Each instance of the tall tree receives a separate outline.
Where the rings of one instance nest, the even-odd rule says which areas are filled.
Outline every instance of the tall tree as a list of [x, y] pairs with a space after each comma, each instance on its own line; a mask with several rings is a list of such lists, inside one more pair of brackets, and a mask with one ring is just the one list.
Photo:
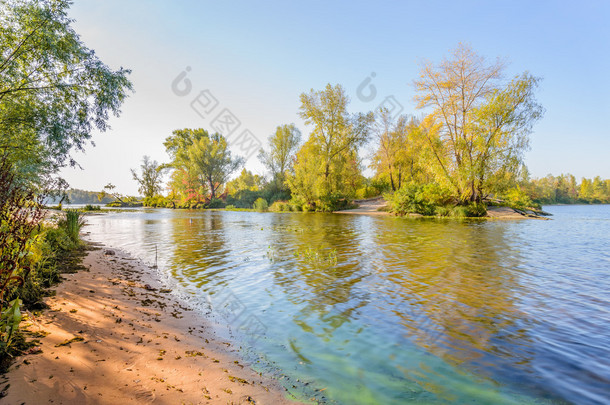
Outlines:
[[261, 149], [259, 153], [259, 158], [264, 165], [270, 170], [274, 180], [279, 188], [283, 189], [285, 182], [287, 173], [291, 167], [292, 161], [299, 145], [301, 140], [301, 133], [294, 124], [286, 124], [277, 127], [275, 133], [268, 138], [269, 147], [268, 151]]
[[97, 58], [93, 50], [87, 48], [71, 26], [73, 21], [66, 15], [71, 1], [65, 0], [36, 1], [32, 0], [0, 0], [0, 101], [0, 151], [8, 151], [15, 166], [21, 173], [34, 179], [54, 173], [67, 162], [71, 165], [77, 164], [70, 156], [70, 151], [83, 148], [94, 130], [104, 131], [108, 129], [109, 114], [119, 115], [120, 107], [132, 85], [127, 77], [130, 71], [125, 69], [112, 70]]
[[203, 129], [190, 129], [186, 128], [173, 131], [171, 136], [167, 137], [164, 143], [167, 152], [172, 162], [162, 166], [173, 169], [169, 185], [171, 198], [179, 198], [184, 202], [193, 200], [200, 201], [204, 199], [207, 192], [207, 182], [199, 174], [194, 171], [194, 167], [190, 163], [188, 155], [188, 148], [196, 141], [209, 136], [208, 132]]
[[146, 198], [151, 198], [160, 193], [162, 189], [161, 185], [163, 174], [163, 167], [156, 161], [151, 161], [149, 156], [145, 155], [142, 160], [142, 165], [140, 166], [141, 172], [140, 177], [134, 169], [131, 169], [132, 176], [139, 184], [138, 192]]
[[219, 188], [225, 184], [231, 174], [243, 164], [243, 157], [232, 158], [228, 146], [226, 139], [221, 135], [216, 133], [208, 137], [204, 137], [199, 140], [194, 142], [188, 149], [188, 156], [190, 165], [199, 176], [207, 182], [208, 188], [210, 195], [210, 199], [214, 199]]
[[[321, 197], [333, 194], [345, 194], [350, 192], [353, 187], [353, 182], [343, 180], [360, 177], [360, 170], [357, 151], [368, 139], [371, 125], [374, 120], [373, 113], [352, 115], [347, 112], [348, 98], [340, 85], [332, 86], [328, 84], [324, 90], [301, 94], [300, 116], [304, 119], [306, 124], [313, 126], [313, 130], [308, 140], [298, 153], [295, 165], [295, 173], [289, 181], [292, 192], [296, 190], [304, 195]], [[303, 187], [315, 187], [315, 190], [304, 191]]]
[[438, 181], [452, 187], [460, 200], [480, 201], [488, 192], [498, 190], [515, 180], [515, 175], [522, 163], [523, 152], [528, 148], [528, 137], [533, 125], [542, 115], [544, 109], [534, 100], [534, 91], [540, 81], [526, 72], [505, 83], [501, 80], [504, 65], [500, 60], [490, 64], [467, 46], [460, 44], [454, 52], [451, 59], [445, 59], [439, 64], [426, 63], [422, 68], [420, 78], [414, 82], [417, 93], [415, 98], [418, 107], [433, 110], [424, 121], [424, 133], [432, 159], [430, 166]]
[[167, 166], [175, 169], [173, 176], [172, 186], [176, 188], [173, 192], [180, 191], [190, 195], [194, 193], [207, 192], [212, 200], [219, 188], [225, 184], [229, 177], [237, 168], [243, 164], [243, 158], [238, 157], [232, 158], [226, 139], [221, 135], [217, 133], [210, 135], [205, 129], [183, 129], [173, 131], [172, 136], [168, 137], [164, 143], [166, 149], [173, 161]]

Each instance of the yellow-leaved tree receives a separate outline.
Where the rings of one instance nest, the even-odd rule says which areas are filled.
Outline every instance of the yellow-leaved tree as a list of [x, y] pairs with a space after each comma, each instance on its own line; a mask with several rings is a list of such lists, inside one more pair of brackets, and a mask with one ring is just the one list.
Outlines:
[[430, 111], [422, 123], [422, 135], [427, 148], [427, 168], [439, 184], [452, 190], [460, 201], [480, 202], [488, 194], [501, 192], [513, 184], [523, 163], [523, 154], [529, 146], [529, 137], [533, 124], [543, 115], [543, 109], [534, 99], [534, 92], [540, 80], [526, 72], [516, 76], [510, 81], [503, 80], [504, 63], [499, 60], [493, 63], [478, 55], [468, 46], [460, 44], [449, 59], [445, 59], [439, 64], [427, 63], [422, 66], [420, 77], [415, 82], [417, 108]]

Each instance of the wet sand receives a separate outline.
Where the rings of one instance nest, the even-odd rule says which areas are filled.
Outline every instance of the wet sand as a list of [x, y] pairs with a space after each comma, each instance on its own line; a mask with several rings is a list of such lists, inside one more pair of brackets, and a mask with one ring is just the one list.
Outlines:
[[31, 317], [21, 325], [30, 325], [28, 330], [42, 334], [40, 352], [19, 357], [1, 381], [2, 387], [10, 383], [6, 397], [0, 399], [1, 404], [149, 404], [294, 404], [286, 390], [275, 381], [260, 374], [240, 362], [231, 344], [215, 336], [207, 319], [188, 308], [159, 284], [150, 268], [117, 250], [109, 251], [102, 249], [89, 252], [83, 263], [87, 270], [63, 275], [67, 279], [56, 287], [57, 295], [46, 300], [50, 308], [37, 317]]

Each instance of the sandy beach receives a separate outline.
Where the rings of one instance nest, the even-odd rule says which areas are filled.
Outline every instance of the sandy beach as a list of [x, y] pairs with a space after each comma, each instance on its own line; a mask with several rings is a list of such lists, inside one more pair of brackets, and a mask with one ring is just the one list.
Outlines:
[[38, 352], [19, 357], [1, 381], [2, 387], [10, 385], [0, 403], [7, 405], [68, 404], [294, 404], [286, 390], [275, 381], [259, 374], [241, 362], [234, 352], [237, 348], [215, 336], [206, 318], [188, 308], [159, 284], [147, 266], [117, 250], [101, 248], [89, 252], [82, 263], [86, 269], [74, 274], [64, 274], [65, 281], [56, 287], [57, 294], [46, 301], [51, 308], [23, 323], [33, 332], [39, 332], [41, 343]]

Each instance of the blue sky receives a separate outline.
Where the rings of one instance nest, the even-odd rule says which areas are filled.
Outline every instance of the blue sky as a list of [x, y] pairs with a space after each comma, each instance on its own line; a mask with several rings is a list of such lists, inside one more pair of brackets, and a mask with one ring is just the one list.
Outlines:
[[[164, 163], [167, 159], [162, 142], [174, 129], [190, 127], [209, 128], [217, 111], [227, 107], [241, 123], [236, 133], [246, 128], [263, 143], [279, 124], [295, 122], [306, 137], [310, 131], [298, 116], [299, 94], [312, 89], [321, 90], [327, 83], [342, 84], [352, 100], [349, 109], [353, 112], [372, 110], [388, 96], [393, 95], [409, 114], [418, 114], [413, 102], [413, 84], [423, 60], [439, 61], [461, 42], [469, 43], [481, 56], [508, 59], [507, 77], [526, 71], [543, 78], [537, 96], [547, 113], [534, 128], [526, 163], [534, 177], [571, 172], [579, 178], [599, 175], [610, 179], [610, 131], [606, 122], [610, 116], [610, 1], [459, 1], [363, 2], [357, 1], [249, 2], [130, 0], [78, 0], [71, 10], [76, 29], [87, 46], [94, 49], [107, 65], [130, 67], [136, 92], [124, 103], [122, 116], [111, 121], [112, 130], [94, 137], [96, 145], [75, 156], [84, 170], [66, 169], [63, 174], [73, 187], [97, 191], [110, 181], [123, 193], [137, 194], [137, 186], [128, 169], [137, 167], [144, 154]], [[219, 103], [210, 116], [199, 116], [189, 105], [201, 90], [208, 90]], [[182, 98], [173, 93], [171, 83], [188, 65], [192, 91]], [[370, 102], [359, 101], [356, 87], [372, 73], [377, 96]], [[245, 163], [247, 168], [262, 175], [263, 168], [254, 155]]]

